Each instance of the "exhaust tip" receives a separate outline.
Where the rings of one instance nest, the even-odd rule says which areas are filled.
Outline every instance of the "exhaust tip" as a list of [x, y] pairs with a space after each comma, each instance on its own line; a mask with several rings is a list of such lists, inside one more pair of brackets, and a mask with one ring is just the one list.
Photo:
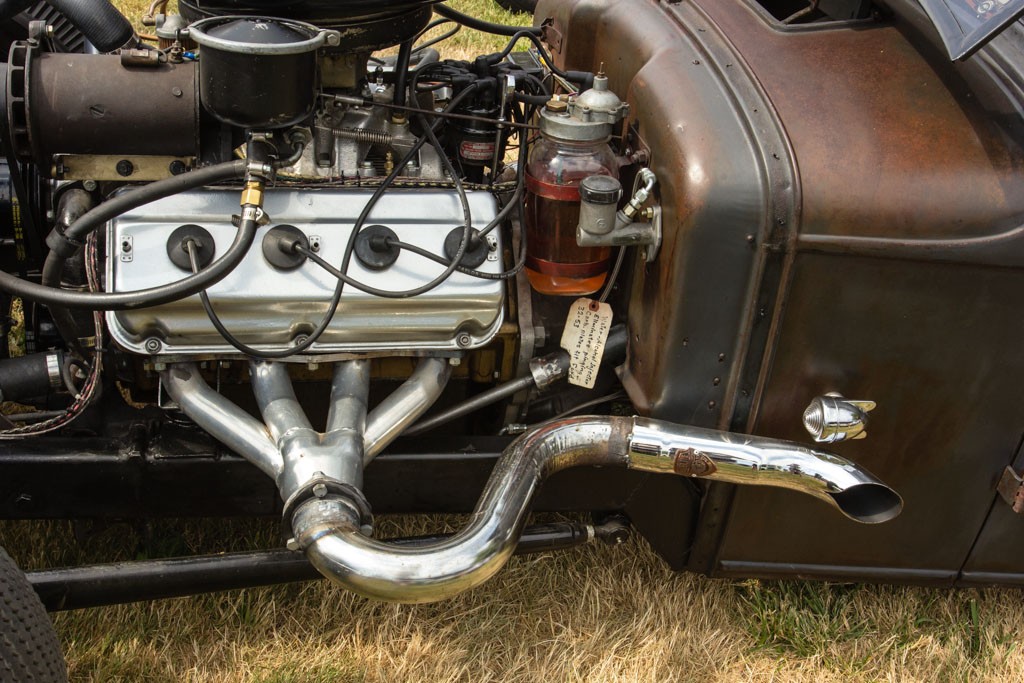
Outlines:
[[870, 524], [876, 524], [886, 522], [896, 517], [901, 513], [903, 505], [902, 498], [892, 489], [880, 483], [866, 483], [852, 486], [841, 492], [828, 494], [840, 510], [850, 518], [861, 523]]

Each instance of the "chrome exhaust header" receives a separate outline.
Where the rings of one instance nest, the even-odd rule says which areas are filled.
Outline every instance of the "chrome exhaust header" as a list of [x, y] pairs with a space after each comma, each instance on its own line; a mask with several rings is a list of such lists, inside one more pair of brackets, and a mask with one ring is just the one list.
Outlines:
[[[424, 364], [401, 396], [367, 417], [365, 399], [368, 382], [365, 361], [351, 361], [336, 368], [327, 433], [315, 433], [299, 407], [283, 364], [252, 363], [254, 389], [266, 426], [209, 389], [194, 366], [176, 366], [162, 372], [162, 381], [180, 408], [209, 433], [276, 478], [296, 542], [320, 572], [358, 594], [387, 601], [417, 603], [443, 600], [480, 584], [500, 570], [514, 550], [536, 491], [549, 475], [576, 466], [606, 466], [741, 484], [786, 488], [819, 498], [852, 520], [862, 523], [881, 523], [896, 517], [903, 507], [899, 494], [847, 459], [790, 442], [685, 426], [646, 418], [583, 417], [560, 420], [542, 426], [514, 441], [498, 460], [468, 525], [454, 536], [438, 543], [411, 547], [384, 543], [368, 536], [367, 506], [360, 490], [363, 465], [382, 442], [395, 438], [403, 427], [390, 427], [381, 420], [405, 418], [397, 406], [433, 400], [448, 377], [436, 364]], [[367, 430], [380, 435], [380, 440], [366, 440]]]

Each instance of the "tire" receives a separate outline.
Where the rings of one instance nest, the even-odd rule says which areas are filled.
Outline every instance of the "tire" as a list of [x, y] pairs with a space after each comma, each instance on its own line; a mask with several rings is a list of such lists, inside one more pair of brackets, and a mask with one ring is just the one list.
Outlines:
[[537, 0], [495, 0], [496, 3], [506, 9], [512, 12], [533, 14], [536, 8]]
[[41, 602], [24, 575], [6, 552], [0, 547], [0, 683], [67, 683], [66, 668], [57, 636], [52, 624]]

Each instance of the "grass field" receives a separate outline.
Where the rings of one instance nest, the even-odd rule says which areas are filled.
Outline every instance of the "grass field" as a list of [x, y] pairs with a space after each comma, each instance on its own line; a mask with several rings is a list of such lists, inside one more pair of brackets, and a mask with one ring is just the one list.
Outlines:
[[[73, 681], [208, 681], [272, 683], [506, 681], [937, 681], [1024, 681], [1020, 618], [1024, 601], [1019, 591], [933, 590], [899, 587], [714, 580], [669, 572], [642, 540], [615, 547], [594, 546], [570, 552], [515, 558], [494, 580], [450, 602], [423, 606], [400, 606], [370, 602], [322, 582], [56, 614]], [[87, 540], [77, 540], [67, 523], [2, 523], [0, 539], [26, 566], [47, 566], [274, 546], [276, 522], [160, 522], [142, 531], [121, 525], [85, 533]], [[458, 519], [384, 519], [381, 531], [386, 535], [446, 530]]]
[[[66, 651], [72, 680], [101, 682], [166, 681], [292, 683], [304, 682], [591, 681], [1024, 681], [1023, 594], [1016, 591], [943, 590], [788, 582], [724, 581], [670, 573], [641, 539], [615, 548], [594, 546], [564, 553], [515, 558], [495, 580], [452, 601], [428, 606], [396, 606], [365, 601], [323, 582], [57, 614], [56, 625]], [[0, 541], [25, 567], [36, 567], [278, 546], [277, 523], [265, 521], [158, 522], [141, 529], [122, 525], [99, 529], [73, 529], [68, 523], [0, 523]], [[383, 535], [435, 532], [450, 528], [458, 519], [383, 519]], [[491, 51], [494, 45], [466, 30], [454, 44], [455, 51]], [[486, 0], [465, 0], [452, 5], [477, 13]], [[508, 22], [512, 16], [495, 9], [488, 18]], [[137, 17], [144, 3], [120, 3]]]

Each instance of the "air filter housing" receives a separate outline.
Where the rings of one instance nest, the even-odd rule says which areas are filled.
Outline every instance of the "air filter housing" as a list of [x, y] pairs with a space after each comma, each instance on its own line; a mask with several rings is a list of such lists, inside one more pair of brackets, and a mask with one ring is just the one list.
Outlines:
[[414, 37], [427, 25], [431, 16], [431, 2], [425, 0], [179, 0], [179, 11], [190, 22], [210, 17], [248, 15], [267, 15], [310, 23], [322, 28], [340, 31], [345, 37], [339, 46], [329, 49], [337, 53], [367, 53], [402, 43]]

